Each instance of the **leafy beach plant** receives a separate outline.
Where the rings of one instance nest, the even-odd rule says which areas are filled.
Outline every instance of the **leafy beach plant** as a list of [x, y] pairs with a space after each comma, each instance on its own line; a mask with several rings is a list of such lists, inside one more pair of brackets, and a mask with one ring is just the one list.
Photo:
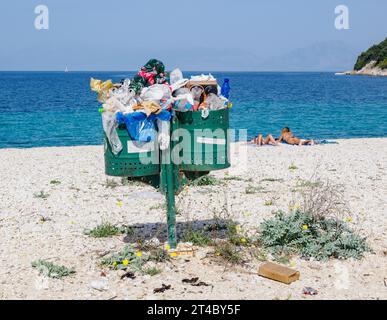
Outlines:
[[345, 259], [350, 258], [360, 259], [366, 251], [370, 251], [365, 238], [355, 233], [342, 218], [349, 213], [344, 200], [344, 193], [341, 186], [330, 184], [328, 181], [324, 183], [319, 180], [307, 182], [304, 187], [301, 193], [303, 199], [301, 204], [287, 214], [281, 211], [276, 212], [274, 218], [264, 221], [260, 226], [259, 242], [276, 256], [295, 254], [299, 254], [305, 258], [314, 258], [318, 260], [325, 260], [331, 258]]
[[245, 193], [248, 194], [253, 194], [257, 193], [264, 192], [264, 188], [261, 186], [254, 186], [250, 184], [245, 188]]
[[106, 222], [90, 230], [85, 230], [85, 234], [95, 238], [101, 238], [115, 236], [121, 234], [130, 234], [133, 232], [132, 228], [125, 226], [117, 226], [112, 224], [108, 222]]
[[40, 198], [45, 200], [46, 199], [49, 197], [49, 194], [44, 192], [45, 191], [39, 191], [41, 192], [34, 193], [34, 198]]
[[212, 240], [209, 233], [203, 230], [195, 231], [197, 230], [187, 230], [183, 235], [183, 241], [192, 243], [193, 245], [200, 246], [206, 246], [211, 244]]
[[243, 262], [243, 259], [240, 248], [239, 248], [234, 244], [228, 241], [219, 241], [216, 243], [215, 250], [215, 255], [220, 257], [226, 261], [227, 262], [233, 264], [239, 264]]
[[213, 186], [222, 184], [222, 181], [212, 176], [208, 175], [205, 175], [201, 177], [193, 181], [192, 181], [191, 185], [194, 186]]
[[282, 182], [280, 183], [284, 182], [284, 179], [280, 178], [265, 178], [259, 181], [262, 182]]
[[39, 269], [39, 273], [51, 278], [54, 278], [59, 279], [70, 275], [75, 273], [75, 270], [73, 269], [68, 268], [64, 266], [56, 265], [50, 262], [43, 260], [38, 260], [31, 263], [32, 267]]
[[129, 268], [134, 271], [143, 272], [142, 268], [144, 263], [147, 261], [147, 258], [142, 256], [142, 253], [137, 250], [134, 246], [125, 246], [123, 250], [117, 253], [113, 254], [109, 257], [105, 258], [101, 261], [101, 266], [106, 266], [112, 269], [119, 270], [125, 270]]
[[119, 252], [111, 255], [101, 260], [101, 265], [109, 268], [115, 270], [125, 270], [130, 269], [131, 271], [138, 272], [142, 274], [149, 274], [153, 273], [153, 275], [161, 272], [161, 270], [158, 272], [150, 270], [149, 271], [150, 267], [144, 268], [145, 264], [149, 261], [157, 262], [164, 262], [169, 260], [169, 256], [166, 250], [160, 248], [156, 248], [150, 249], [150, 251], [144, 254], [140, 251], [133, 245], [127, 245]]
[[336, 258], [341, 259], [354, 258], [358, 259], [362, 257], [365, 252], [370, 250], [366, 242], [366, 239], [356, 234], [350, 230], [346, 223], [333, 218], [325, 217], [315, 217], [311, 214], [298, 211], [287, 214], [280, 211], [276, 213], [274, 218], [265, 221], [261, 224], [259, 240], [263, 247], [269, 249], [271, 253], [276, 255], [298, 253], [304, 258], [314, 258], [318, 260], [325, 260], [329, 258]]
[[162, 271], [161, 269], [154, 266], [152, 267], [147, 268], [143, 271], [147, 274], [151, 276], [154, 276], [161, 273]]
[[239, 176], [227, 176], [222, 179], [225, 181], [246, 181], [245, 179]]

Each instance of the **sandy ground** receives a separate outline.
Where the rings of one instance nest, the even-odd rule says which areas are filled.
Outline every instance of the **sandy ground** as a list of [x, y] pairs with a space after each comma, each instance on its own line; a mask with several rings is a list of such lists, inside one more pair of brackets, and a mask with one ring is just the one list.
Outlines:
[[[181, 213], [178, 218], [180, 228], [192, 220], [203, 223], [220, 213], [226, 202], [230, 215], [246, 228], [254, 228], [278, 209], [287, 210], [290, 202], [300, 200], [296, 190], [302, 180], [310, 180], [313, 175], [344, 185], [353, 227], [367, 237], [373, 251], [360, 260], [317, 262], [293, 258], [292, 265], [301, 272], [301, 279], [289, 286], [256, 276], [259, 261], [251, 261], [248, 268], [225, 266], [210, 258], [205, 258], [205, 249], [200, 249], [196, 257], [180, 258], [164, 264], [162, 273], [152, 277], [148, 275], [121, 280], [118, 272], [104, 269], [107, 274], [107, 288], [101, 292], [91, 287], [91, 282], [99, 280], [102, 269], [99, 265], [101, 253], [120, 250], [126, 244], [123, 236], [100, 239], [91, 238], [83, 233], [85, 229], [92, 228], [105, 221], [117, 224], [136, 225], [144, 237], [149, 239], [157, 233], [162, 241], [165, 234], [165, 214], [161, 206], [165, 198], [152, 187], [133, 184], [108, 187], [104, 173], [103, 146], [38, 148], [30, 149], [4, 149], [0, 150], [0, 272], [0, 299], [255, 299], [387, 299], [387, 139], [338, 140], [339, 144], [304, 147], [248, 147], [248, 171], [236, 168], [211, 173], [219, 179], [238, 175], [243, 180], [226, 180], [222, 186], [191, 187], [177, 198], [177, 205]], [[30, 266], [35, 259], [47, 259], [55, 263], [75, 268], [76, 274], [60, 280], [46, 279]], [[182, 279], [196, 277], [212, 286], [206, 287], [195, 287], [182, 283]], [[172, 289], [160, 294], [154, 294], [152, 290], [163, 283], [172, 285]], [[301, 291], [306, 285], [319, 291], [318, 296], [304, 296]], [[47, 200], [35, 196], [41, 191], [47, 194]], [[246, 188], [258, 188], [256, 193], [246, 193]], [[261, 181], [278, 178], [284, 181]], [[298, 169], [288, 170], [293, 163]], [[274, 205], [264, 205], [270, 199]], [[242, 161], [234, 157], [234, 164]]]

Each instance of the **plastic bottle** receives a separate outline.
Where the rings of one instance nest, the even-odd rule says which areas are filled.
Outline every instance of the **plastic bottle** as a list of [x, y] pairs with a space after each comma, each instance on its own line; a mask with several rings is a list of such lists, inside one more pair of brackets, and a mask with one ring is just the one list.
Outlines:
[[228, 99], [229, 99], [230, 87], [229, 83], [229, 79], [225, 77], [224, 82], [221, 89], [221, 95]]
[[183, 79], [183, 75], [181, 70], [179, 69], [173, 69], [175, 70], [171, 71], [170, 76], [170, 84], [173, 84]]

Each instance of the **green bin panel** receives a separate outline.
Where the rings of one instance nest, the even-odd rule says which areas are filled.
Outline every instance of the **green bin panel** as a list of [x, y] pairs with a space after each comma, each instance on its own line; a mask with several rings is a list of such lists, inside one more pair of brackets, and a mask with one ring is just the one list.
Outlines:
[[[132, 141], [124, 125], [117, 128], [117, 132], [122, 144], [123, 148], [118, 155], [114, 155], [111, 150], [111, 147], [105, 135], [105, 173], [110, 176], [133, 177], [139, 177], [159, 174], [160, 170], [159, 159], [159, 152], [158, 147], [154, 147], [153, 150], [149, 149], [151, 151], [142, 151], [151, 145], [155, 142], [150, 142], [148, 145], [136, 141]], [[141, 163], [145, 156], [148, 159], [152, 159], [153, 161], [149, 163]]]
[[[179, 142], [183, 143], [180, 155], [187, 153], [186, 157], [180, 165], [180, 170], [187, 171], [208, 171], [224, 169], [230, 167], [230, 139], [228, 134], [229, 124], [229, 109], [218, 110], [210, 111], [208, 117], [203, 119], [201, 111], [176, 112], [180, 129], [188, 130], [190, 139], [185, 139], [181, 138]], [[188, 146], [184, 146], [185, 143], [190, 143], [190, 150]], [[188, 147], [189, 154], [183, 148]], [[195, 129], [204, 130], [195, 132]]]

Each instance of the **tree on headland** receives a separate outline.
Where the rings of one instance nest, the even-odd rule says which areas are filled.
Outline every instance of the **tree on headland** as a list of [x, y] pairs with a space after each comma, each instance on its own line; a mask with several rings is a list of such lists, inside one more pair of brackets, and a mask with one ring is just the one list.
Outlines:
[[375, 67], [378, 67], [382, 69], [387, 69], [387, 37], [385, 40], [380, 43], [376, 45], [374, 45], [366, 51], [362, 53], [361, 54], [358, 58], [356, 63], [354, 67], [355, 70], [360, 70], [364, 67], [369, 63], [373, 61], [375, 61], [376, 62]]

